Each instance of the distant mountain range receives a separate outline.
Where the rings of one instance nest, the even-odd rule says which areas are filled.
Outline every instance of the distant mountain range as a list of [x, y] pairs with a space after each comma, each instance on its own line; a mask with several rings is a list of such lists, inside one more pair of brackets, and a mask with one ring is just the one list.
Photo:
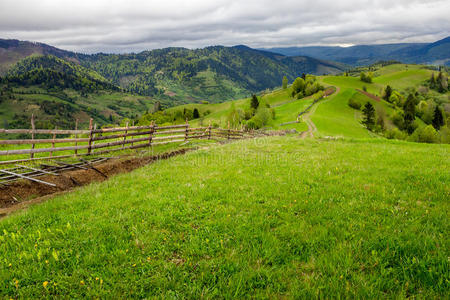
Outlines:
[[288, 56], [306, 56], [313, 57], [318, 59], [335, 61], [354, 66], [368, 65], [381, 60], [397, 60], [406, 63], [428, 64], [437, 65], [445, 65], [450, 66], [450, 37], [431, 43], [408, 43], [392, 44], [370, 45], [359, 45], [348, 47], [335, 47], [321, 46], [299, 47], [273, 48], [260, 49]]
[[[220, 101], [242, 97], [269, 88], [280, 86], [283, 75], [291, 81], [303, 73], [318, 74], [326, 74], [342, 72], [347, 66], [343, 64], [302, 56], [287, 56], [265, 51], [257, 50], [244, 46], [225, 47], [221, 46], [215, 46], [192, 50], [184, 48], [168, 48], [142, 52], [135, 54], [106, 54], [102, 53], [90, 55], [76, 53], [59, 49], [45, 44], [20, 41], [16, 40], [0, 40], [0, 76], [9, 76], [17, 73], [17, 64], [25, 58], [37, 59], [36, 57], [49, 55], [57, 57], [75, 65], [81, 66], [98, 74], [111, 83], [126, 91], [141, 95], [181, 100], [185, 102], [193, 102], [199, 100]], [[30, 72], [34, 65], [43, 68], [55, 68], [54, 59], [36, 62], [28, 61], [23, 72]], [[53, 62], [51, 66], [41, 63]]]

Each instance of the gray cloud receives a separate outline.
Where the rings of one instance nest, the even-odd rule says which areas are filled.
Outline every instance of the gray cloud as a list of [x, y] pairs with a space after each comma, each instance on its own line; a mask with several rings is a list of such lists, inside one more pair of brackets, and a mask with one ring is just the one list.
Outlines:
[[174, 46], [194, 48], [212, 45], [229, 45], [244, 44], [254, 47], [367, 44], [405, 42], [430, 42], [450, 35], [450, 0], [380, 0], [376, 1], [362, 0], [305, 1], [301, 0], [240, 0], [213, 0], [167, 0], [163, 1], [147, 0], [80, 0], [76, 1], [56, 0], [1, 0], [0, 5], [0, 37], [44, 42], [61, 48], [82, 52], [126, 52]]

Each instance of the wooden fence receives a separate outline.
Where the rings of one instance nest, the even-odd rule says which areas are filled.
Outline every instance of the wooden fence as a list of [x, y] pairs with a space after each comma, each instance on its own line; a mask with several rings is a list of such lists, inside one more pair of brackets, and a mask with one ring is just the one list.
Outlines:
[[[31, 135], [31, 139], [8, 139], [0, 140], [0, 145], [31, 145], [31, 148], [21, 149], [14, 149], [0, 150], [0, 156], [11, 155], [30, 155], [30, 157], [11, 160], [0, 160], [0, 165], [29, 161], [71, 157], [75, 156], [98, 155], [115, 151], [120, 151], [130, 149], [135, 149], [171, 143], [184, 142], [193, 139], [241, 139], [247, 137], [252, 137], [253, 133], [240, 130], [204, 127], [191, 128], [188, 123], [180, 125], [162, 126], [158, 126], [154, 124], [146, 126], [132, 126], [98, 129], [94, 126], [91, 118], [88, 130], [82, 130], [36, 129], [32, 125], [32, 129], [0, 129], [0, 134], [27, 134]], [[36, 135], [48, 135], [53, 138], [41, 139], [35, 138]], [[43, 149], [35, 146], [40, 144], [46, 144]], [[55, 155], [55, 153], [65, 151], [64, 155]], [[47, 155], [40, 157], [34, 157], [38, 153]], [[62, 138], [55, 138], [62, 135], [67, 135], [70, 137]], [[55, 146], [58, 144], [66, 144], [59, 147]], [[73, 151], [73, 153], [65, 154]]]

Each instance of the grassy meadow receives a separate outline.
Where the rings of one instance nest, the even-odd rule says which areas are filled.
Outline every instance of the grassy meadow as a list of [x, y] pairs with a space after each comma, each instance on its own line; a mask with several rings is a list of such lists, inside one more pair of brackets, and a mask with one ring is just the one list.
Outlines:
[[74, 298], [140, 298], [154, 296], [164, 298], [407, 298], [447, 298], [449, 289], [449, 229], [450, 166], [448, 145], [420, 144], [377, 139], [345, 140], [300, 139], [296, 136], [237, 141], [233, 143], [213, 146], [146, 166], [127, 174], [118, 175], [103, 183], [96, 183], [53, 198], [0, 221], [0, 297], [9, 298], [65, 297]]

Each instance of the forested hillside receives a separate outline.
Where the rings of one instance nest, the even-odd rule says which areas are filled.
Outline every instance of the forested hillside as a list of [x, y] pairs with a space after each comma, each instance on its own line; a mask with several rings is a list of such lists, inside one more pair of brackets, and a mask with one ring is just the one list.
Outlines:
[[28, 87], [34, 85], [39, 85], [47, 89], [51, 89], [55, 90], [67, 88], [71, 88], [84, 94], [97, 92], [100, 90], [112, 90], [117, 91], [121, 89], [110, 82], [94, 71], [85, 68], [74, 63], [69, 62], [54, 56], [49, 55], [47, 56], [32, 56], [18, 62], [13, 67], [2, 80], [3, 83], [13, 83], [21, 86]]
[[[319, 74], [339, 73], [347, 67], [343, 64], [319, 60], [307, 57], [290, 57], [253, 49], [243, 46], [227, 47], [215, 46], [192, 50], [184, 48], [168, 48], [142, 52], [135, 54], [106, 54], [102, 53], [90, 55], [75, 53], [55, 48], [44, 44], [25, 42], [14, 40], [0, 40], [0, 75], [11, 74], [11, 68], [23, 70], [23, 66], [13, 66], [29, 55], [52, 55], [80, 65], [101, 75], [112, 83], [131, 93], [143, 96], [154, 96], [161, 100], [187, 103], [202, 100], [216, 102], [243, 97], [255, 92], [280, 86], [282, 77], [286, 75], [290, 81], [302, 73]], [[26, 65], [26, 71], [32, 71], [32, 65], [29, 61]], [[35, 60], [36, 67], [40, 67], [41, 62]], [[51, 67], [48, 64], [42, 68]]]
[[202, 99], [214, 102], [245, 96], [255, 92], [280, 86], [282, 77], [286, 75], [290, 81], [302, 73], [321, 74], [338, 72], [344, 69], [345, 65], [316, 60], [306, 57], [289, 57], [256, 50], [243, 46], [229, 47], [215, 46], [202, 49], [191, 50], [183, 48], [168, 48], [132, 54], [118, 55], [98, 54], [86, 57], [81, 60], [82, 65], [96, 71], [116, 84], [134, 93], [151, 96], [155, 95], [176, 98], [181, 96], [192, 100]]

